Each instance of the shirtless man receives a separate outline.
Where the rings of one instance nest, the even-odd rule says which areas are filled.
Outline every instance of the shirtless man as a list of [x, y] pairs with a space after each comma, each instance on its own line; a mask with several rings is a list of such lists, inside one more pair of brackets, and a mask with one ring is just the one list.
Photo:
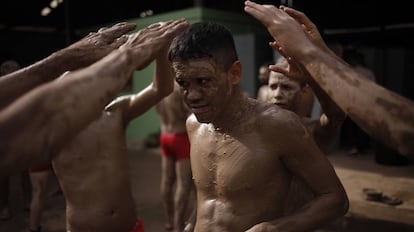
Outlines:
[[[279, 72], [271, 71], [269, 79], [269, 102], [296, 113], [300, 116], [303, 123], [306, 126], [321, 150], [327, 153], [334, 141], [338, 136], [342, 125], [346, 117], [345, 113], [312, 81], [312, 79], [305, 74], [295, 69], [294, 65], [289, 69], [288, 61], [282, 56], [277, 61], [275, 65], [278, 67]], [[301, 207], [307, 202], [311, 200], [314, 196], [312, 192], [299, 178], [293, 178], [290, 187], [286, 208], [286, 213], [291, 213]], [[321, 105], [323, 113], [318, 119], [313, 119], [301, 114], [300, 110], [304, 108], [304, 104], [303, 97], [307, 98], [306, 91], [311, 88], [312, 87], [311, 91], [315, 93]]]
[[414, 120], [414, 102], [380, 86], [373, 82], [364, 78], [350, 66], [332, 52], [324, 42], [314, 24], [303, 13], [287, 7], [278, 8], [272, 5], [262, 5], [249, 1], [245, 1], [245, 11], [263, 23], [271, 35], [275, 39], [274, 46], [281, 54], [300, 65], [312, 78], [348, 116], [372, 137], [405, 155], [414, 158]]
[[[190, 145], [186, 129], [186, 120], [190, 113], [189, 109], [184, 103], [179, 86], [175, 83], [174, 91], [168, 96], [158, 103], [156, 107], [157, 112], [160, 117], [161, 125], [160, 145], [162, 150], [161, 165], [161, 194], [167, 219], [167, 223], [165, 225], [165, 229], [169, 230], [173, 229], [178, 232], [182, 232], [184, 228], [186, 211], [188, 205], [189, 197], [193, 184], [190, 163]], [[174, 193], [173, 189], [174, 184], [176, 188]]]
[[[155, 105], [164, 97], [170, 94], [173, 89], [174, 78], [170, 63], [166, 57], [171, 40], [189, 24], [184, 20], [177, 20], [151, 26], [131, 36], [126, 43], [119, 48], [119, 52], [125, 55], [112, 60], [107, 59], [105, 63], [106, 69], [95, 75], [107, 75], [115, 70], [120, 73], [113, 76], [122, 75], [131, 76], [134, 70], [142, 64], [138, 58], [143, 54], [135, 52], [134, 48], [151, 29], [156, 28], [163, 31], [163, 37], [154, 37], [153, 45], [144, 47], [148, 56], [156, 56], [156, 70], [153, 81], [150, 85], [137, 94], [119, 97], [108, 104], [98, 117], [72, 139], [65, 144], [59, 154], [53, 159], [52, 164], [66, 200], [67, 230], [72, 232], [81, 231], [143, 231], [142, 222], [137, 218], [135, 206], [130, 184], [130, 180], [125, 132], [129, 122]], [[117, 69], [120, 64], [124, 65], [123, 70]], [[68, 74], [61, 81], [72, 77]]]
[[[54, 53], [48, 57], [28, 67], [8, 75], [0, 79], [0, 106], [0, 176], [32, 166], [46, 164], [61, 150], [62, 146], [90, 123], [101, 115], [104, 108], [124, 86], [133, 70], [145, 68], [155, 57], [163, 47], [175, 34], [185, 26], [185, 22], [175, 21], [161, 24], [155, 24], [140, 31], [133, 36], [121, 36], [135, 28], [135, 24], [125, 23], [115, 25], [109, 28], [103, 28], [96, 33], [92, 33], [83, 39], [68, 47]], [[80, 68], [88, 66], [88, 67], [72, 72], [60, 81], [52, 81], [66, 71]], [[122, 49], [116, 49], [123, 43]], [[96, 61], [93, 65], [87, 66]], [[124, 44], [127, 39], [128, 43]]]
[[[275, 64], [277, 67], [278, 72], [274, 71], [270, 71], [269, 84], [269, 102], [277, 105], [283, 108], [294, 112], [301, 116], [302, 121], [313, 136], [317, 144], [323, 151], [327, 152], [330, 146], [340, 133], [341, 126], [347, 116], [329, 97], [326, 93], [321, 90], [317, 84], [305, 73], [301, 73], [299, 69], [294, 71], [294, 67], [290, 68], [288, 62], [284, 57], [280, 57]], [[303, 95], [307, 88], [311, 88], [311, 91], [315, 93], [321, 105], [323, 113], [318, 119], [312, 119], [307, 116], [302, 114], [300, 110], [303, 105]]]
[[[330, 163], [315, 143], [297, 115], [274, 105], [262, 103], [247, 97], [240, 90], [242, 68], [236, 52], [232, 35], [226, 28], [217, 24], [205, 22], [193, 24], [175, 39], [170, 49], [170, 56], [176, 75], [176, 81], [181, 87], [185, 101], [193, 113], [187, 120], [187, 129], [191, 145], [191, 166], [197, 193], [197, 216], [195, 231], [220, 231], [225, 232], [252, 231], [307, 231], [324, 225], [346, 213], [348, 206], [348, 200], [342, 185]], [[315, 198], [294, 214], [284, 215], [284, 209], [290, 182], [293, 176], [300, 178], [315, 192]]]

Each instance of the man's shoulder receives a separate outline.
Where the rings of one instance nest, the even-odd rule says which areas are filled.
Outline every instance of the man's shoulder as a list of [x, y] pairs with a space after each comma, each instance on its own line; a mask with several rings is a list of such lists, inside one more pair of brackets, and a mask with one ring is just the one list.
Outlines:
[[268, 128], [276, 129], [285, 129], [294, 128], [297, 126], [302, 126], [306, 120], [293, 112], [272, 104], [268, 104], [264, 106], [266, 107], [259, 108], [256, 118], [258, 124]]
[[191, 114], [187, 117], [186, 124], [187, 130], [189, 133], [202, 125], [201, 124], [200, 121], [199, 123], [195, 115], [193, 113]]
[[297, 114], [293, 112], [282, 108], [276, 105], [268, 103], [265, 103], [261, 105], [258, 105], [257, 110], [257, 115], [261, 116], [262, 117], [266, 117], [270, 119], [273, 119], [282, 120], [282, 121], [287, 119], [291, 117], [298, 117], [298, 115]]

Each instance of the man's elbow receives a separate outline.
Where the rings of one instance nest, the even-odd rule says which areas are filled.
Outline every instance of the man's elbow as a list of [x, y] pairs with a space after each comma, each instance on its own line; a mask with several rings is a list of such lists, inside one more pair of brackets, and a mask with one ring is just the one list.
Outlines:
[[349, 200], [346, 193], [344, 193], [340, 195], [342, 196], [338, 196], [336, 202], [336, 206], [338, 218], [339, 217], [343, 216], [348, 212], [349, 208]]
[[401, 155], [405, 156], [414, 161], [414, 143], [410, 142], [414, 140], [407, 140], [407, 142], [405, 143], [400, 144], [398, 147], [398, 151]]

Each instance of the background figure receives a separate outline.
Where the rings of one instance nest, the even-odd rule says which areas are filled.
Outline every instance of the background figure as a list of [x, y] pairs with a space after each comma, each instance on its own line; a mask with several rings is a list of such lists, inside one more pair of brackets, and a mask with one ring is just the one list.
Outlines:
[[[0, 176], [0, 220], [6, 220], [11, 218], [11, 214], [9, 204], [9, 194], [10, 188], [9, 190], [11, 176]], [[23, 206], [26, 210], [30, 201], [30, 183], [29, 176], [27, 171], [22, 171], [20, 176], [21, 180], [23, 195]], [[18, 62], [14, 60], [7, 60], [0, 65], [0, 77], [18, 70], [21, 68]]]
[[51, 172], [51, 165], [42, 166], [31, 168], [29, 169], [29, 173], [32, 186], [32, 198], [30, 206], [30, 211], [29, 228], [30, 232], [41, 232], [41, 219], [44, 208], [44, 202], [45, 204], [48, 183]]
[[[354, 123], [352, 119], [348, 117], [344, 122], [341, 133], [341, 146], [347, 150], [350, 155], [354, 155], [359, 154], [366, 152], [370, 149], [372, 144], [370, 136]], [[342, 58], [350, 65], [352, 66], [354, 70], [361, 74], [361, 76], [368, 80], [375, 82], [376, 80], [375, 76], [372, 70], [367, 67], [365, 62], [365, 58], [363, 54], [355, 49], [345, 49], [342, 54]]]
[[185, 105], [182, 97], [179, 91], [180, 87], [175, 83], [174, 91], [168, 96], [158, 103], [156, 107], [157, 112], [160, 117], [161, 125], [160, 144], [162, 153], [161, 162], [161, 194], [167, 219], [165, 229], [169, 230], [173, 229], [178, 232], [183, 231], [190, 193], [193, 188], [190, 160], [190, 144], [186, 129], [186, 120], [190, 113], [189, 109]]
[[257, 91], [256, 99], [262, 102], [266, 102], [268, 99], [268, 93], [269, 89], [268, 84], [270, 70], [269, 69], [269, 65], [275, 63], [273, 62], [266, 62], [261, 65], [260, 66], [258, 70], [258, 74], [257, 78], [259, 82], [259, 87]]
[[[344, 112], [338, 108], [334, 102], [313, 82], [311, 78], [306, 76], [306, 74], [296, 70], [294, 65], [290, 65], [282, 55], [278, 59], [275, 65], [279, 68], [280, 72], [271, 71], [269, 77], [269, 102], [287, 110], [297, 113], [301, 118], [302, 123], [305, 125], [321, 150], [327, 153], [338, 136], [340, 131], [341, 126], [346, 116]], [[301, 208], [308, 202], [312, 200], [315, 195], [307, 185], [297, 177], [293, 177], [290, 186], [288, 197], [286, 204], [285, 213], [292, 213]], [[313, 102], [308, 102], [310, 92], [313, 101], [313, 92], [322, 106], [322, 114], [317, 118], [310, 118], [310, 110]], [[300, 111], [304, 109], [308, 109], [306, 113]], [[314, 92], [312, 88], [316, 88]]]

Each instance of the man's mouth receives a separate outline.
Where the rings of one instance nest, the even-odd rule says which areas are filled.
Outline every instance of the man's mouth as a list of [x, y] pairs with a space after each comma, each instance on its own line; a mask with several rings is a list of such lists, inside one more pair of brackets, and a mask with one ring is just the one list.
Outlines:
[[191, 111], [196, 114], [199, 113], [204, 113], [210, 110], [210, 107], [207, 105], [203, 105], [205, 106], [191, 106]]
[[287, 105], [284, 103], [275, 103], [273, 104], [277, 105], [282, 108], [287, 108]]

